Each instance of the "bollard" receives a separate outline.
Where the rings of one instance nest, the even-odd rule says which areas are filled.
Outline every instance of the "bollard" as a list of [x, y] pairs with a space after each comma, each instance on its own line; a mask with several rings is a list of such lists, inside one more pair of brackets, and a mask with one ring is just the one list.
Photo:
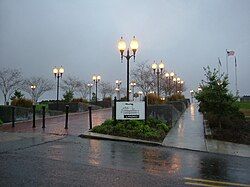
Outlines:
[[65, 129], [68, 129], [68, 115], [69, 109], [69, 105], [66, 105], [66, 116], [65, 125]]
[[116, 115], [116, 103], [117, 105], [116, 101], [117, 103], [117, 98], [115, 96], [114, 101], [114, 105], [113, 114], [114, 112], [113, 116], [115, 125], [117, 124]]
[[12, 127], [15, 127], [15, 107], [14, 106], [10, 107], [12, 108]]
[[145, 96], [145, 126], [147, 123], [147, 118], [148, 117], [147, 114], [148, 116], [147, 112], [148, 105], [147, 101], [148, 103], [147, 96]]
[[45, 128], [45, 106], [42, 106], [42, 117], [43, 115], [42, 120], [42, 128]]
[[33, 126], [31, 127], [35, 128], [36, 127], [35, 122], [35, 115], [36, 111], [35, 113], [36, 105], [33, 105]]
[[92, 110], [91, 106], [88, 107], [89, 111], [89, 128], [91, 131], [92, 127]]

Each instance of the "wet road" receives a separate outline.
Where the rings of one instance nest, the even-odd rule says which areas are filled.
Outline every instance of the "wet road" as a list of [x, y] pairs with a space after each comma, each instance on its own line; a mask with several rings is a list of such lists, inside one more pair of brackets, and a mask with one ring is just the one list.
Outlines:
[[[68, 130], [64, 129], [65, 125], [65, 115], [61, 116], [54, 117], [50, 117], [46, 119], [46, 128], [42, 130], [42, 120], [40, 119], [36, 120], [36, 128], [32, 128], [33, 121], [23, 122], [16, 122], [16, 124], [14, 128], [12, 128], [11, 124], [6, 125], [6, 124], [0, 127], [0, 131], [11, 132], [42, 132], [51, 134], [64, 135], [79, 135], [88, 130], [89, 128], [89, 114], [88, 112], [85, 112], [81, 113], [75, 113], [69, 114]], [[108, 119], [112, 118], [111, 109], [102, 109], [100, 110], [93, 110], [92, 113], [92, 119], [93, 127], [97, 125], [99, 125], [107, 119]]]
[[[201, 186], [239, 186], [243, 184], [250, 184], [250, 158], [231, 156], [172, 148], [148, 146], [139, 144], [103, 140], [83, 139], [73, 136], [58, 136], [59, 139], [43, 134], [43, 143], [35, 140], [42, 135], [26, 137], [25, 141], [4, 139], [3, 138], [2, 143], [10, 142], [9, 146], [14, 148], [4, 152], [4, 147], [0, 147], [0, 186], [18, 185], [33, 186], [60, 186], [145, 186], [192, 186], [196, 185]], [[12, 147], [12, 144], [20, 144], [17, 150], [18, 145]], [[26, 143], [33, 140], [33, 144]], [[233, 183], [235, 185], [228, 185]]]

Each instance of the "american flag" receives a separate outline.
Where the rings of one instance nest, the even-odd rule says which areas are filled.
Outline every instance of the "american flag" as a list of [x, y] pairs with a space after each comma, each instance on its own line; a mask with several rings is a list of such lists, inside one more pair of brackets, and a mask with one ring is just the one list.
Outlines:
[[234, 56], [235, 52], [233, 51], [227, 51], [227, 55], [230, 56]]

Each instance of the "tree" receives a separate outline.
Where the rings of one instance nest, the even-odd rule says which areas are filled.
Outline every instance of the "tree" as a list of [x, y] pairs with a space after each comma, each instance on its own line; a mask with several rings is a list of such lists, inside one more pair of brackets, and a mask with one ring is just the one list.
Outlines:
[[151, 66], [147, 65], [144, 61], [144, 63], [138, 64], [137, 65], [131, 72], [131, 75], [132, 79], [136, 82], [136, 86], [141, 89], [142, 93], [143, 91], [144, 95], [146, 95], [153, 89], [155, 80], [155, 75], [153, 73]]
[[22, 91], [16, 90], [15, 91], [13, 95], [10, 99], [12, 100], [16, 99], [20, 99], [23, 98], [24, 95], [20, 92]]
[[[21, 89], [22, 87], [22, 90], [29, 94], [35, 103], [36, 103], [41, 96], [45, 93], [53, 89], [53, 85], [51, 81], [42, 77], [32, 77], [24, 80]], [[35, 85], [36, 86], [34, 90], [31, 89], [31, 85]]]
[[16, 69], [7, 69], [3, 68], [5, 69], [0, 70], [0, 89], [3, 94], [4, 98], [4, 104], [6, 105], [10, 98], [10, 97], [16, 89], [18, 89], [22, 81], [22, 75], [20, 71]]
[[71, 102], [74, 96], [74, 94], [71, 90], [67, 90], [63, 96], [65, 102], [67, 103]]
[[112, 97], [113, 93], [114, 95], [115, 90], [114, 86], [111, 86], [113, 85], [109, 82], [102, 82], [104, 81], [100, 82], [100, 92], [102, 95], [103, 100], [107, 95], [111, 97]]
[[80, 84], [79, 85], [76, 89], [76, 93], [77, 91], [81, 96], [82, 98], [86, 99], [89, 93], [89, 89], [86, 82], [84, 81], [79, 81]]
[[195, 97], [199, 102], [199, 107], [201, 112], [203, 112], [206, 117], [210, 119], [210, 122], [214, 123], [210, 125], [217, 127], [222, 128], [222, 125], [228, 125], [228, 123], [223, 122], [230, 121], [233, 116], [238, 118], [239, 119], [243, 119], [238, 107], [236, 103], [237, 98], [232, 95], [229, 91], [228, 87], [229, 83], [228, 81], [228, 77], [223, 74], [219, 76], [219, 73], [215, 68], [212, 72], [209, 67], [205, 68], [204, 68], [206, 80], [202, 80], [202, 82], [200, 86], [201, 90], [201, 91], [195, 93]]
[[81, 88], [82, 84], [80, 80], [76, 77], [70, 76], [68, 76], [62, 80], [61, 88], [65, 91], [71, 91], [73, 94]]

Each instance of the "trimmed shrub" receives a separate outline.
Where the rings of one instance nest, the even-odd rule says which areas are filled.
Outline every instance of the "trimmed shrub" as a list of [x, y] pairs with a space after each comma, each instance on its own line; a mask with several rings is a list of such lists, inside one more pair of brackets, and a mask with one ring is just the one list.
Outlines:
[[18, 98], [14, 99], [13, 99], [11, 103], [11, 105], [16, 106], [24, 107], [27, 108], [31, 108], [33, 104], [33, 101], [29, 99], [24, 98], [16, 99]]
[[170, 126], [166, 125], [163, 121], [150, 117], [146, 125], [144, 121], [137, 120], [123, 121], [118, 121], [115, 125], [115, 121], [110, 119], [105, 121], [102, 125], [94, 127], [91, 132], [120, 136], [134, 138], [149, 140], [157, 141], [161, 142], [165, 137], [167, 132], [170, 130]]

